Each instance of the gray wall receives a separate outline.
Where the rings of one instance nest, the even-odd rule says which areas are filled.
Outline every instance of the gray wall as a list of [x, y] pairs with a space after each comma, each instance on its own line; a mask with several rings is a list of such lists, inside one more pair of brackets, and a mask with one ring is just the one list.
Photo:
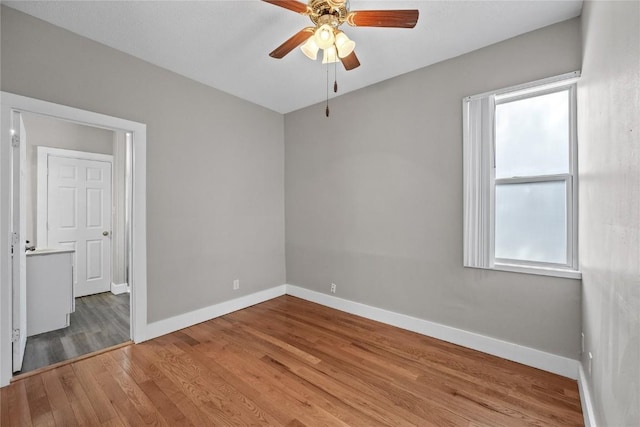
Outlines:
[[[283, 117], [276, 113], [185, 78], [11, 9], [3, 6], [1, 32], [2, 66], [0, 88], [6, 91], [140, 122], [147, 124], [148, 151], [147, 159], [148, 320], [155, 321], [284, 283]], [[240, 291], [232, 291], [232, 280], [240, 279]]]
[[640, 426], [640, 2], [604, 2], [585, 3], [583, 15], [583, 75], [579, 85], [578, 99], [580, 155], [580, 262], [583, 275], [583, 326], [586, 353], [583, 357], [583, 368], [588, 372], [587, 352], [593, 353], [592, 374], [587, 374], [600, 426]]
[[337, 284], [337, 296], [497, 338], [574, 359], [580, 358], [580, 281], [531, 275], [463, 268], [462, 141], [462, 97], [577, 70], [581, 65], [580, 20], [573, 19], [431, 66], [331, 100], [331, 118], [324, 118], [324, 105], [317, 105], [285, 115], [285, 173], [287, 282], [328, 294], [331, 281]]
[[114, 132], [109, 130], [86, 126], [33, 114], [23, 114], [23, 120], [27, 131], [26, 164], [26, 175], [27, 195], [26, 199], [27, 221], [27, 238], [32, 244], [36, 244], [37, 196], [37, 147], [40, 146], [105, 154], [113, 154], [113, 144]]

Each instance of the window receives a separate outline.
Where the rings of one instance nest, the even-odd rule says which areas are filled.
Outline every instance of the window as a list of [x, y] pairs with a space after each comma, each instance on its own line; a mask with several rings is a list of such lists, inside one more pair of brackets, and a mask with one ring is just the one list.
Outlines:
[[470, 97], [463, 99], [464, 117], [464, 251], [464, 266], [578, 278], [577, 263], [577, 225], [576, 80], [580, 73], [577, 72], [516, 87]]

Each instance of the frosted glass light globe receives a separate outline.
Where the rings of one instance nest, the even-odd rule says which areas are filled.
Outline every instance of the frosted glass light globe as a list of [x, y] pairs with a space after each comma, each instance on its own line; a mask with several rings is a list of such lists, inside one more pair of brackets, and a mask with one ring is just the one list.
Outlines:
[[335, 43], [335, 37], [333, 28], [327, 24], [322, 24], [316, 31], [314, 35], [315, 41], [318, 47], [322, 49], [326, 49], [331, 46]]

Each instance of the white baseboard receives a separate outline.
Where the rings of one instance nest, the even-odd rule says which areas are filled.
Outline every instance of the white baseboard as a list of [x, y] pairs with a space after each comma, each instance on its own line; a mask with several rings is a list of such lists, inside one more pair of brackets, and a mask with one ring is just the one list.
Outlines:
[[129, 291], [129, 288], [127, 283], [121, 283], [119, 284], [111, 283], [110, 290], [114, 295], [118, 295]]
[[151, 339], [160, 336], [206, 321], [266, 301], [286, 294], [286, 285], [281, 285], [269, 289], [227, 301], [180, 315], [148, 324], [145, 333], [145, 340]]
[[597, 427], [597, 423], [595, 413], [595, 409], [590, 390], [587, 378], [582, 363], [579, 366], [578, 386], [580, 395], [585, 427]]
[[314, 291], [292, 285], [286, 285], [286, 293], [290, 295], [353, 314], [449, 342], [530, 366], [570, 378], [575, 380], [578, 376], [578, 361], [527, 347], [456, 328], [374, 307]]

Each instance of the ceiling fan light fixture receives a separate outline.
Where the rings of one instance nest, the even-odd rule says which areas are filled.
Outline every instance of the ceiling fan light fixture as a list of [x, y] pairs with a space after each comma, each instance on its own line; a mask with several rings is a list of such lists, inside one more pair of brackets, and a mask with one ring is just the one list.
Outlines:
[[335, 41], [335, 36], [333, 27], [327, 24], [322, 24], [324, 25], [319, 26], [315, 32], [314, 35], [315, 42], [319, 48], [326, 49], [334, 45]]
[[337, 53], [335, 46], [331, 46], [325, 49], [324, 50], [323, 59], [322, 64], [326, 64], [335, 63], [339, 61]]
[[279, 60], [300, 45], [304, 55], [313, 60], [317, 59], [318, 50], [323, 48], [323, 64], [341, 62], [347, 71], [355, 69], [361, 65], [355, 51], [355, 42], [351, 41], [339, 28], [343, 23], [356, 27], [415, 28], [421, 11], [417, 9], [367, 10], [350, 10], [350, 0], [261, 0], [265, 2], [307, 16], [314, 26], [305, 27], [288, 39], [268, 55]]
[[340, 30], [335, 37], [335, 45], [337, 49], [338, 55], [340, 58], [344, 58], [348, 56], [352, 53], [355, 48], [355, 42], [349, 39], [345, 33]]
[[319, 50], [319, 46], [316, 44], [314, 36], [310, 36], [307, 40], [300, 48], [305, 55], [306, 56], [310, 59], [312, 60], [316, 60], [317, 58], [317, 54]]

